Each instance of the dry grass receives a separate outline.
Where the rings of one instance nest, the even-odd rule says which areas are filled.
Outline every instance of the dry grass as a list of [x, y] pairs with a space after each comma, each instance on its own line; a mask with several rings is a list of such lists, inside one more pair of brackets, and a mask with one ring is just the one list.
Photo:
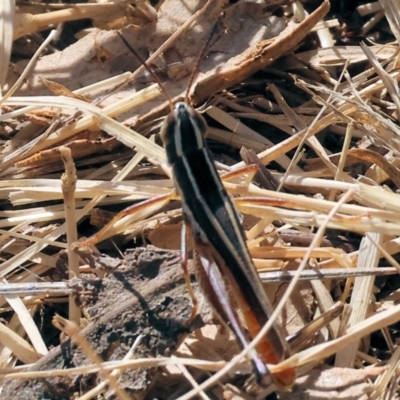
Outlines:
[[[270, 365], [272, 373], [295, 366], [300, 376], [315, 373], [323, 361], [331, 365], [332, 380], [343, 368], [349, 368], [349, 396], [359, 383], [360, 370], [372, 399], [397, 398], [398, 333], [392, 326], [400, 320], [400, 308], [396, 304], [398, 287], [377, 287], [375, 275], [398, 274], [400, 245], [400, 156], [398, 43], [400, 32], [397, 1], [363, 2], [356, 11], [363, 19], [358, 28], [361, 36], [379, 32], [385, 43], [338, 45], [339, 34], [357, 33], [343, 26], [338, 15], [329, 14], [327, 1], [314, 14], [308, 15], [301, 4], [271, 7], [281, 20], [297, 19], [267, 39], [258, 30], [243, 33], [240, 51], [220, 34], [218, 43], [201, 68], [192, 95], [199, 104], [210, 125], [209, 137], [224, 184], [244, 216], [250, 251], [264, 281], [278, 281], [280, 269], [286, 268], [289, 283], [271, 319], [275, 319], [298, 289], [299, 281], [321, 273], [308, 287], [316, 306], [309, 319], [323, 318], [336, 301], [349, 304], [353, 309], [326, 319], [317, 340], [314, 331], [298, 334], [307, 345], [279, 365]], [[151, 54], [151, 62], [164, 52], [171, 58], [175, 50], [190, 65], [169, 71], [166, 86], [174, 98], [184, 92], [194, 55], [202, 47], [200, 38], [189, 51], [188, 37], [207, 36], [207, 18], [214, 19], [223, 2], [201, 2], [202, 8], [189, 19], [176, 15], [187, 23], [176, 28], [167, 11], [163, 14], [145, 2], [135, 11], [126, 3], [76, 6], [57, 4], [45, 10], [44, 6], [27, 1], [17, 10], [3, 8], [3, 14], [16, 13], [16, 19], [6, 18], [0, 22], [2, 72], [7, 68], [14, 39], [54, 27], [38, 49], [30, 64], [19, 61], [14, 69], [25, 67], [21, 74], [10, 70], [7, 78], [0, 74], [2, 112], [0, 116], [2, 155], [0, 162], [0, 214], [1, 284], [0, 369], [4, 384], [15, 378], [23, 379], [99, 372], [120, 399], [130, 398], [118, 381], [123, 370], [179, 365], [182, 383], [187, 380], [193, 388], [180, 396], [181, 400], [199, 395], [207, 399], [207, 390], [232, 371], [249, 371], [242, 357], [249, 349], [226, 363], [212, 356], [199, 360], [193, 348], [189, 356], [132, 359], [137, 342], [123, 360], [101, 362], [74, 326], [72, 337], [90, 354], [91, 364], [69, 369], [45, 371], [23, 371], [48, 353], [49, 344], [37, 319], [48, 304], [68, 303], [69, 287], [52, 273], [68, 249], [69, 279], [90, 272], [102, 277], [104, 272], [92, 272], [71, 249], [78, 236], [88, 235], [86, 217], [92, 212], [92, 221], [100, 228], [111, 219], [109, 215], [93, 213], [95, 206], [115, 210], [134, 203], [132, 214], [116, 218], [89, 243], [96, 244], [110, 238], [125, 249], [126, 245], [117, 235], [127, 235], [141, 243], [143, 237], [151, 238], [153, 244], [175, 249], [181, 213], [171, 177], [158, 136], [161, 115], [166, 111], [157, 85], [136, 83], [140, 72], [122, 72], [117, 66], [125, 49], [114, 48], [112, 32], [105, 30], [133, 22], [135, 38]], [[63, 58], [72, 57], [67, 49], [57, 53], [49, 43], [73, 21], [89, 17], [98, 30], [79, 40], [84, 54], [93, 53], [91, 58], [80, 61], [96, 78], [91, 81], [80, 69], [64, 70]], [[237, 148], [253, 149], [264, 166], [259, 172], [276, 186], [272, 188], [248, 182], [254, 171], [239, 159]], [[86, 311], [69, 296], [69, 319], [78, 325]], [[240, 6], [228, 6], [225, 34], [239, 22]], [[154, 23], [158, 15], [160, 23], [153, 38], [157, 48], [149, 49], [142, 30]], [[293, 394], [282, 394], [283, 398], [294, 398], [303, 390], [309, 390], [309, 398], [319, 398], [315, 387], [304, 387], [300, 377]], [[216, 373], [199, 385], [184, 366]], [[95, 398], [107, 388], [105, 382], [78, 397], [82, 399]], [[368, 343], [372, 333], [381, 330], [386, 344]], [[170, 229], [167, 241], [156, 238], [166, 235], [162, 229]], [[300, 331], [308, 321], [290, 328]], [[271, 328], [268, 322], [259, 336]], [[226, 397], [236, 391], [227, 387]], [[178, 2], [171, 1], [171, 14]], [[163, 70], [161, 60], [154, 63]], [[23, 46], [23, 39], [13, 45]], [[236, 53], [227, 54], [230, 46]]]

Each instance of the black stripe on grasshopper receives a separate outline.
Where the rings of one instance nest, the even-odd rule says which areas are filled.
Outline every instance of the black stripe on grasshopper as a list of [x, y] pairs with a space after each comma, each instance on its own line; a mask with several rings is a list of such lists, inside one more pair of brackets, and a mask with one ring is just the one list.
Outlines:
[[[200, 263], [200, 275], [204, 273], [207, 277], [200, 277], [199, 282], [220, 316], [234, 332], [241, 347], [245, 347], [249, 343], [249, 339], [244, 333], [234, 308], [249, 309], [254, 315], [261, 328], [266, 323], [271, 313], [271, 307], [255, 268], [245, 242], [245, 237], [237, 212], [218, 175], [205, 140], [207, 125], [203, 117], [190, 106], [183, 102], [178, 102], [165, 120], [161, 133], [169, 163], [172, 168], [176, 185], [182, 199], [184, 218], [190, 226], [194, 237], [194, 241]], [[288, 355], [287, 346], [284, 335], [278, 332], [279, 328], [276, 324], [268, 334], [268, 339], [273, 345], [275, 362], [281, 361]], [[267, 370], [257, 355], [253, 352], [251, 358], [259, 379]], [[221, 288], [221, 285], [228, 285], [229, 289]]]

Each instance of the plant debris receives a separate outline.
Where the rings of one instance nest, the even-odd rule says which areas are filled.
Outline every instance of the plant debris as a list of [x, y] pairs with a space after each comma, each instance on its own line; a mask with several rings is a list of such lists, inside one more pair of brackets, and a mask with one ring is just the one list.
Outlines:
[[[315, 398], [371, 399], [398, 398], [399, 332], [400, 175], [399, 80], [399, 6], [394, 0], [344, 2], [267, 0], [263, 2], [208, 0], [164, 0], [159, 3], [118, 1], [40, 3], [31, 1], [1, 2], [0, 107], [0, 183], [1, 315], [0, 328], [1, 398], [113, 399], [178, 398], [263, 398], [277, 391], [273, 385], [263, 388], [254, 383], [247, 360], [234, 358], [240, 352], [229, 330], [221, 326], [190, 276], [201, 306], [196, 320], [189, 321], [192, 308], [180, 265], [180, 240], [182, 209], [159, 137], [160, 122], [169, 110], [163, 90], [174, 100], [188, 97], [208, 121], [208, 142], [225, 186], [241, 212], [251, 254], [273, 305], [280, 310], [278, 318], [293, 354], [280, 364], [268, 366], [273, 373], [294, 366], [298, 377], [292, 391], [275, 393], [280, 399]], [[117, 34], [116, 29], [144, 59], [163, 83], [162, 91]], [[218, 27], [202, 59], [198, 59], [215, 23]], [[199, 69], [192, 86], [187, 90], [192, 71]], [[80, 250], [77, 240], [92, 245]]]

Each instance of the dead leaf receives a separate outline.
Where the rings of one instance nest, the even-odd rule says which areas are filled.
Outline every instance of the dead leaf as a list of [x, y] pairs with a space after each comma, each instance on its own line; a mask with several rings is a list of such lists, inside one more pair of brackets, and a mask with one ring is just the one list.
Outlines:
[[181, 237], [182, 223], [177, 224], [171, 224], [167, 225], [159, 224], [148, 234], [149, 239], [154, 246], [164, 249], [175, 250], [181, 250]]
[[[120, 143], [113, 137], [110, 138], [101, 138], [93, 140], [85, 139], [80, 139], [69, 142], [64, 145], [72, 150], [72, 155], [75, 160], [87, 156], [111, 151]], [[39, 152], [28, 158], [16, 163], [15, 166], [20, 167], [38, 167], [46, 165], [53, 162], [61, 162], [60, 156], [58, 151], [59, 147], [49, 149]]]
[[69, 97], [78, 99], [86, 102], [90, 102], [91, 101], [84, 96], [75, 94], [64, 86], [56, 82], [54, 82], [45, 78], [41, 78], [42, 82], [51, 90], [51, 92], [57, 95]]

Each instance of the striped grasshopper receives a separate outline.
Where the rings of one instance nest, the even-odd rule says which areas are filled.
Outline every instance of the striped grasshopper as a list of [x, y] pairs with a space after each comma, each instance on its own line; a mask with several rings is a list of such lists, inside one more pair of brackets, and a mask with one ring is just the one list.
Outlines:
[[[176, 186], [182, 200], [184, 226], [188, 227], [194, 244], [195, 256], [195, 266], [199, 284], [220, 318], [233, 331], [240, 346], [245, 348], [256, 335], [267, 321], [273, 312], [246, 245], [244, 232], [234, 204], [224, 188], [205, 140], [207, 125], [203, 117], [191, 106], [186, 102], [177, 102], [161, 127], [161, 137], [166, 151], [168, 162], [172, 168]], [[286, 342], [279, 327], [276, 323], [265, 338], [250, 355], [256, 375], [259, 381], [268, 373], [265, 363], [275, 364], [281, 361], [289, 354]], [[292, 369], [275, 374], [274, 380], [282, 388], [290, 387], [293, 383], [295, 375]], [[238, 307], [241, 311], [246, 323], [249, 335], [245, 331], [236, 311]], [[184, 233], [183, 240], [189, 236]]]
[[[207, 124], [204, 118], [189, 103], [188, 99], [174, 104], [156, 75], [124, 38], [120, 35], [125, 44], [135, 54], [158, 83], [169, 100], [171, 111], [163, 123], [160, 134], [166, 152], [168, 163], [172, 169], [176, 188], [182, 201], [183, 226], [182, 233], [182, 264], [187, 285], [193, 304], [192, 316], [197, 314], [197, 301], [191, 285], [188, 270], [187, 241], [191, 240], [193, 244], [195, 270], [199, 286], [221, 320], [225, 324], [232, 330], [240, 347], [245, 349], [267, 322], [272, 312], [272, 308], [259, 278], [246, 244], [245, 235], [236, 209], [230, 197], [225, 190], [206, 142]], [[284, 360], [290, 353], [280, 326], [276, 323], [254, 350], [250, 350], [248, 355], [253, 367], [257, 380], [261, 383], [272, 380], [281, 389], [290, 388], [295, 380], [295, 369], [289, 369], [270, 375], [266, 364], [276, 364]], [[161, 197], [143, 202], [123, 211], [112, 220], [109, 225], [126, 215], [159, 201], [164, 201], [168, 196]], [[79, 245], [85, 246], [94, 244], [95, 236]], [[239, 308], [242, 313], [247, 329], [243, 325], [237, 311]], [[186, 90], [188, 94], [193, 80], [193, 75]], [[201, 60], [207, 42], [202, 51]]]

